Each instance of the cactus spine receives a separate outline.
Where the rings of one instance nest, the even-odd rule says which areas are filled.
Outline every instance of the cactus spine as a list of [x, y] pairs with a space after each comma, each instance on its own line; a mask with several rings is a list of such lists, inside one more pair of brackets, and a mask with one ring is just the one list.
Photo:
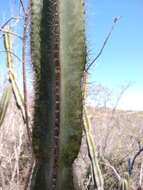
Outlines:
[[69, 0], [71, 1], [63, 0], [31, 0], [32, 19], [31, 32], [31, 52], [32, 60], [35, 76], [35, 107], [33, 127], [33, 147], [36, 159], [36, 164], [32, 181], [31, 189], [38, 190], [73, 190], [74, 188], [72, 177], [72, 164], [78, 153], [80, 145], [82, 130], [82, 87], [81, 83], [85, 64], [85, 43], [84, 30], [83, 7], [83, 0]]

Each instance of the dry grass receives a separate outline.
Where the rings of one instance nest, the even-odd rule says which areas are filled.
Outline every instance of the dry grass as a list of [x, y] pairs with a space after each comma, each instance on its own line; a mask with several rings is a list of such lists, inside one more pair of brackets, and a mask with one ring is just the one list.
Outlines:
[[23, 119], [21, 115], [21, 112], [18, 110], [16, 105], [14, 99], [12, 99], [9, 105], [5, 119], [3, 124], [0, 129], [0, 164], [1, 162], [0, 169], [0, 187], [4, 190], [8, 189], [13, 190], [18, 190], [23, 189], [23, 186], [25, 182], [26, 177], [30, 162], [31, 155], [30, 148], [28, 142], [25, 124], [23, 123]]
[[[111, 168], [107, 167], [101, 158], [103, 156], [112, 164], [121, 176], [128, 171], [128, 159], [133, 157], [139, 148], [139, 141], [142, 146], [143, 142], [142, 137], [143, 125], [142, 127], [143, 119], [143, 112], [134, 112], [116, 111], [112, 116], [112, 110], [108, 109], [98, 109], [88, 108], [88, 111], [90, 119], [91, 120], [94, 132], [94, 138], [98, 153], [98, 158], [100, 162], [100, 166], [102, 167], [102, 173], [104, 174], [105, 184], [105, 190], [111, 189], [112, 190], [117, 189], [118, 182], [117, 181], [114, 173]], [[24, 189], [24, 185], [26, 180], [28, 170], [30, 166], [31, 162], [31, 149], [28, 143], [27, 133], [26, 130], [26, 126], [24, 125], [21, 113], [17, 108], [14, 99], [12, 99], [8, 108], [7, 114], [3, 124], [0, 129], [0, 188], [3, 190], [11, 189], [9, 190], [20, 190]], [[74, 170], [74, 174], [75, 180], [81, 190], [92, 189], [94, 184], [90, 181], [92, 173], [90, 171], [90, 162], [86, 142], [86, 138], [83, 133], [82, 144], [81, 149], [77, 159], [73, 166]], [[142, 154], [136, 160], [131, 181], [132, 186], [136, 186], [139, 182], [140, 171]], [[32, 115], [32, 108], [30, 114]], [[30, 105], [31, 109], [32, 105]], [[107, 133], [109, 134], [107, 137]]]

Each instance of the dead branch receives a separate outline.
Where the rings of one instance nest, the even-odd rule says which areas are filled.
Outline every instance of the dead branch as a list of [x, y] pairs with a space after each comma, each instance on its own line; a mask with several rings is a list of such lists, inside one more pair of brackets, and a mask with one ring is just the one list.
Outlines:
[[101, 55], [110, 37], [115, 27], [115, 26], [121, 17], [117, 18], [118, 17], [115, 17], [111, 28], [106, 38], [105, 39], [105, 40], [98, 54], [97, 55], [89, 65], [87, 66], [86, 71], [87, 73], [88, 71], [95, 62]]
[[121, 179], [121, 177], [113, 165], [111, 165], [111, 163], [106, 159], [102, 156], [103, 164], [104, 165], [110, 168], [111, 168], [115, 175], [119, 182]]
[[2, 24], [0, 28], [2, 29], [7, 25], [13, 20], [17, 20], [21, 18], [19, 17], [13, 17], [9, 18], [4, 24]]
[[128, 83], [121, 91], [116, 101], [115, 105], [112, 110], [111, 116], [107, 124], [107, 128], [108, 130], [105, 136], [105, 141], [103, 147], [103, 153], [105, 151], [107, 144], [107, 142], [109, 138], [109, 136], [114, 126], [109, 127], [111, 123], [114, 118], [115, 113], [117, 109], [117, 107], [122, 97], [126, 91], [130, 86], [132, 84]]
[[18, 34], [4, 29], [0, 28], [0, 31], [4, 33], [8, 33], [21, 39], [22, 40], [24, 39], [19, 35]]
[[141, 148], [140, 148], [136, 154], [134, 156], [131, 162], [130, 167], [130, 175], [132, 175], [132, 173], [136, 159], [143, 151], [143, 147]]
[[22, 62], [22, 59], [21, 61], [20, 57], [17, 56], [14, 52], [7, 50], [0, 50], [0, 53], [7, 53], [11, 54], [16, 58], [17, 58], [18, 61]]
[[26, 13], [23, 1], [21, 0], [20, 1], [20, 3], [24, 13], [25, 16], [26, 14]]

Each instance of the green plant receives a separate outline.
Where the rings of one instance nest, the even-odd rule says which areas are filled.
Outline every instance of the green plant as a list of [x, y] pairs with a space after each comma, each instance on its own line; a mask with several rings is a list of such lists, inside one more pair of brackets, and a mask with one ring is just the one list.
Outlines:
[[3, 36], [4, 46], [6, 52], [6, 56], [7, 60], [6, 62], [8, 77], [9, 82], [11, 83], [12, 89], [16, 103], [17, 106], [20, 110], [22, 114], [23, 119], [25, 120], [24, 102], [24, 98], [22, 93], [21, 92], [16, 80], [14, 68], [13, 58], [12, 49], [12, 39], [11, 30], [9, 26], [6, 26], [5, 29]]
[[94, 183], [96, 184], [97, 188], [97, 190], [104, 190], [104, 181], [98, 161], [97, 154], [96, 146], [94, 141], [93, 132], [87, 112], [86, 107], [84, 107], [84, 116], [83, 114], [84, 122], [84, 129], [86, 136], [88, 148], [89, 153], [91, 161], [93, 175], [94, 179]]
[[83, 0], [69, 0], [71, 1], [63, 0], [32, 0], [31, 6], [32, 12], [31, 39], [31, 48], [32, 60], [35, 76], [35, 98], [33, 130], [33, 146], [36, 162], [32, 180], [31, 189], [54, 190], [54, 189], [61, 190], [74, 190], [72, 171], [72, 165], [79, 151], [81, 139], [83, 122], [82, 119], [82, 109], [83, 105], [82, 100], [82, 80], [86, 57], [85, 46], [84, 21], [84, 15]]
[[123, 178], [120, 180], [119, 186], [119, 190], [129, 190], [129, 185], [127, 179]]
[[6, 113], [10, 100], [12, 92], [12, 90], [11, 86], [8, 86], [5, 88], [0, 101], [0, 127], [2, 125], [5, 118]]
[[126, 172], [124, 172], [124, 174], [122, 178], [120, 179], [119, 184], [119, 190], [129, 190], [129, 180], [130, 182], [129, 174]]

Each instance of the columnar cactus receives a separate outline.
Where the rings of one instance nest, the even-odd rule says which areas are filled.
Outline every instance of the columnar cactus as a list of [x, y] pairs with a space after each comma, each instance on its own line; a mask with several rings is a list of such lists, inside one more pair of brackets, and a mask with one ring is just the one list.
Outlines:
[[119, 189], [120, 190], [129, 190], [129, 185], [127, 179], [124, 178], [120, 180]]
[[36, 162], [32, 180], [31, 189], [38, 190], [74, 190], [74, 187], [72, 177], [72, 164], [78, 154], [81, 140], [82, 128], [82, 78], [85, 65], [86, 56], [85, 47], [84, 20], [84, 15], [83, 0], [31, 0], [32, 23], [31, 26], [31, 52], [32, 60], [35, 76], [35, 97], [33, 131], [33, 149], [35, 154]]
[[129, 182], [130, 180], [129, 175], [126, 171], [123, 176], [124, 177], [120, 179], [119, 184], [119, 190], [129, 190]]
[[11, 97], [12, 93], [12, 89], [11, 86], [7, 86], [4, 90], [4, 91], [0, 100], [0, 128], [1, 126], [2, 125], [5, 118], [5, 117], [7, 110]]

